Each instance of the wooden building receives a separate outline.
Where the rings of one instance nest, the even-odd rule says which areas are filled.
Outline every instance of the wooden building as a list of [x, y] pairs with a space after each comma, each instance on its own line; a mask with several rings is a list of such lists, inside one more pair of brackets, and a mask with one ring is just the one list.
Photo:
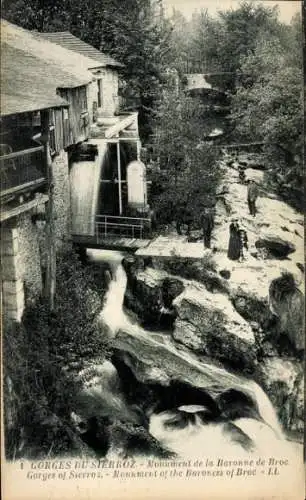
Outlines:
[[[34, 57], [44, 63], [47, 67], [46, 74], [51, 79], [55, 92], [70, 104], [68, 111], [63, 111], [62, 116], [57, 113], [53, 113], [52, 117], [54, 130], [56, 130], [57, 137], [53, 137], [54, 141], [60, 141], [55, 150], [57, 151], [88, 139], [89, 133], [90, 121], [88, 103], [88, 96], [92, 90], [93, 80], [93, 74], [87, 69], [91, 62], [88, 58], [75, 54], [61, 47], [55, 47], [53, 43], [39, 39], [29, 31], [12, 24], [5, 21], [1, 21], [2, 43], [11, 48], [22, 52], [28, 57]], [[38, 73], [37, 78], [43, 77], [43, 75]], [[39, 115], [36, 120], [39, 121]], [[55, 128], [55, 121], [57, 125]]]
[[[1, 47], [2, 58], [1, 113], [0, 179], [1, 219], [1, 294], [3, 319], [10, 321], [19, 321], [22, 315], [26, 298], [31, 299], [42, 294], [45, 274], [50, 275], [51, 267], [50, 253], [46, 254], [46, 259], [42, 263], [41, 254], [42, 247], [51, 249], [53, 245], [50, 239], [52, 235], [50, 223], [52, 216], [52, 192], [51, 133], [50, 124], [53, 116], [60, 116], [68, 111], [69, 104], [61, 96], [57, 95], [54, 82], [48, 71], [49, 65], [38, 59], [3, 43]], [[34, 221], [38, 213], [44, 214], [48, 224], [42, 234]], [[39, 133], [41, 140], [40, 144], [32, 138]], [[65, 139], [63, 135], [58, 146], [52, 146], [62, 148]]]
[[87, 69], [93, 74], [95, 91], [90, 92], [88, 107], [91, 121], [95, 121], [98, 108], [100, 115], [107, 117], [112, 116], [119, 112], [119, 98], [118, 94], [120, 74], [120, 69], [124, 66], [111, 57], [96, 49], [90, 45], [76, 37], [69, 32], [55, 32], [51, 33], [36, 33], [36, 36], [53, 43], [78, 55], [87, 58], [88, 62]]

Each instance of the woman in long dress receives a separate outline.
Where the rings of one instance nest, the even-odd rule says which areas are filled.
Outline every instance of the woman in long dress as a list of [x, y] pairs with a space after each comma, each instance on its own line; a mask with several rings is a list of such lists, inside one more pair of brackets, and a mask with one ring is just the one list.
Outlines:
[[229, 241], [228, 252], [227, 254], [229, 259], [234, 260], [238, 260], [240, 256], [240, 242], [239, 229], [239, 225], [238, 220], [233, 220], [235, 221], [232, 221], [229, 227], [230, 235]]

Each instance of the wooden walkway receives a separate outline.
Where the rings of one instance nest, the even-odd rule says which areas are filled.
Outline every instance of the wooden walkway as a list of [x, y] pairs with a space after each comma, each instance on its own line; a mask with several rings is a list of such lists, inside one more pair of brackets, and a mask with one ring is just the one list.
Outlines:
[[97, 248], [111, 250], [117, 250], [136, 251], [142, 249], [146, 247], [150, 244], [152, 240], [148, 239], [127, 238], [119, 237], [113, 237], [101, 238], [96, 236], [80, 235], [72, 235], [72, 242], [77, 245], [88, 248]]

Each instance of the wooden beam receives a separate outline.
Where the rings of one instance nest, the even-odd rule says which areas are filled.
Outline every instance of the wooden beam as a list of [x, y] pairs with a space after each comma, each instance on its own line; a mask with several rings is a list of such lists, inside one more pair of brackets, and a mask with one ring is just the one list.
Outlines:
[[17, 194], [21, 194], [25, 191], [29, 191], [33, 190], [41, 185], [45, 184], [47, 179], [43, 177], [36, 180], [28, 182], [24, 184], [11, 188], [1, 191], [1, 198], [4, 198], [5, 196]]
[[108, 128], [105, 132], [105, 138], [107, 138], [108, 139], [118, 135], [120, 131], [124, 130], [126, 128], [134, 122], [136, 122], [135, 123], [137, 127], [137, 117], [138, 113], [132, 113], [114, 125]]
[[234, 148], [243, 147], [254, 146], [258, 146], [266, 144], [265, 142], [254, 142], [250, 143], [241, 143], [226, 145], [219, 145], [216, 147], [225, 148]]
[[26, 156], [32, 153], [36, 152], [41, 151], [44, 149], [43, 146], [39, 146], [37, 147], [31, 148], [20, 151], [18, 151], [4, 155], [1, 155], [0, 158], [1, 161], [13, 159], [19, 157]]
[[34, 208], [41, 204], [43, 204], [47, 203], [49, 199], [47, 195], [41, 195], [41, 197], [35, 199], [25, 203], [13, 208], [5, 210], [1, 210], [0, 215], [0, 221], [2, 222], [11, 218], [17, 216], [22, 213], [29, 211]]
[[42, 127], [42, 136], [44, 139], [44, 160], [46, 165], [48, 188], [48, 201], [46, 205], [46, 228], [47, 252], [46, 284], [45, 282], [45, 295], [48, 301], [50, 311], [54, 310], [54, 302], [56, 286], [56, 254], [55, 239], [54, 216], [54, 189], [53, 168], [50, 150], [50, 144], [49, 111], [45, 111], [41, 113]]

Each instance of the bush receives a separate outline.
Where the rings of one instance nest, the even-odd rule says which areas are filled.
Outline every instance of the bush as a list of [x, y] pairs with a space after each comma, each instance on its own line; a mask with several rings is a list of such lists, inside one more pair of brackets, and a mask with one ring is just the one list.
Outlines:
[[[83, 268], [76, 255], [72, 252], [59, 255], [57, 265], [57, 288], [54, 311], [50, 314], [47, 304], [42, 298], [26, 307], [21, 324], [15, 324], [4, 330], [3, 343], [4, 375], [6, 380], [4, 394], [5, 408], [6, 452], [7, 458], [17, 458], [18, 454], [31, 453], [31, 446], [35, 448], [38, 454], [48, 453], [51, 449], [64, 451], [74, 442], [69, 433], [69, 423], [70, 409], [78, 388], [74, 371], [79, 371], [86, 360], [96, 356], [102, 357], [110, 354], [110, 347], [96, 319], [102, 308], [104, 288], [98, 289], [93, 270], [89, 267]], [[22, 451], [20, 447], [24, 438], [28, 443], [28, 448]]]

